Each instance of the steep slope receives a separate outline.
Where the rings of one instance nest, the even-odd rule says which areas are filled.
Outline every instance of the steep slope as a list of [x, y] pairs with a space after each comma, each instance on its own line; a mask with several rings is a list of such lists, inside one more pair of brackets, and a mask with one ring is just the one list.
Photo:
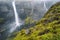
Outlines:
[[35, 26], [28, 29], [22, 29], [18, 34], [17, 32], [17, 36], [14, 38], [11, 39], [14, 40], [60, 40], [60, 2], [59, 2], [55, 4], [48, 10], [48, 11], [45, 15], [41, 20], [37, 21]]

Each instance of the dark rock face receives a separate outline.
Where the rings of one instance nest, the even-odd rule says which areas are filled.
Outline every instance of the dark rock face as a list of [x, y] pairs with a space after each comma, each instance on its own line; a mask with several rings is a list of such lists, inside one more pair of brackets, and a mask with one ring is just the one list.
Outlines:
[[[9, 32], [9, 28], [10, 27], [6, 26], [7, 25], [13, 21], [14, 20], [14, 16], [12, 7], [11, 6], [13, 5], [6, 3], [0, 3], [0, 22], [1, 20], [0, 25], [0, 32], [1, 36], [0, 34], [0, 40], [5, 40], [7, 37], [9, 33], [8, 30]], [[2, 20], [3, 20], [3, 21], [2, 22]]]

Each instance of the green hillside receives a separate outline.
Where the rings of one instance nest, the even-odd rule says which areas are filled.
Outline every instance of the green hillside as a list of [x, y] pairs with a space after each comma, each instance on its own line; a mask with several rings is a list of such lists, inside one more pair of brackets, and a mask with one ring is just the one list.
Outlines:
[[35, 26], [32, 27], [27, 30], [28, 29], [23, 29], [19, 32], [17, 33], [16, 37], [12, 38], [12, 40], [60, 40], [60, 2], [59, 2], [55, 4], [54, 4], [47, 12], [41, 20], [37, 21]]

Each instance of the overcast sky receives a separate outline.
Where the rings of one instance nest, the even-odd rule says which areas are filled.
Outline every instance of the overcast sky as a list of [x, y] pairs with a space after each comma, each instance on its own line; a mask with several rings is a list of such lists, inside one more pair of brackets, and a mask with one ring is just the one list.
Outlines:
[[[60, 0], [14, 0], [17, 1], [60, 1]], [[1, 1], [14, 1], [12, 0], [0, 0]]]

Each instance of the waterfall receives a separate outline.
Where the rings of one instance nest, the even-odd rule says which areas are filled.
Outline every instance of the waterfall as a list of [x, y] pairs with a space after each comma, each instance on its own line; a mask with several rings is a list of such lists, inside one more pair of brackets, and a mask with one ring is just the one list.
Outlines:
[[41, 0], [39, 1], [43, 1], [45, 10], [47, 11], [48, 10], [46, 6], [45, 2], [49, 0]]
[[[15, 4], [15, 0], [12, 2], [13, 10], [14, 8], [15, 19], [14, 26], [10, 29], [10, 33], [12, 33], [17, 27], [21, 27], [19, 26], [23, 24], [21, 23], [19, 23], [19, 19], [18, 15]], [[20, 18], [20, 20], [21, 20], [21, 19]]]
[[12, 4], [14, 10], [15, 18], [16, 26], [19, 26], [19, 20], [18, 15], [15, 4], [15, 1], [13, 1]]
[[44, 1], [44, 7], [46, 11], [48, 10]]

